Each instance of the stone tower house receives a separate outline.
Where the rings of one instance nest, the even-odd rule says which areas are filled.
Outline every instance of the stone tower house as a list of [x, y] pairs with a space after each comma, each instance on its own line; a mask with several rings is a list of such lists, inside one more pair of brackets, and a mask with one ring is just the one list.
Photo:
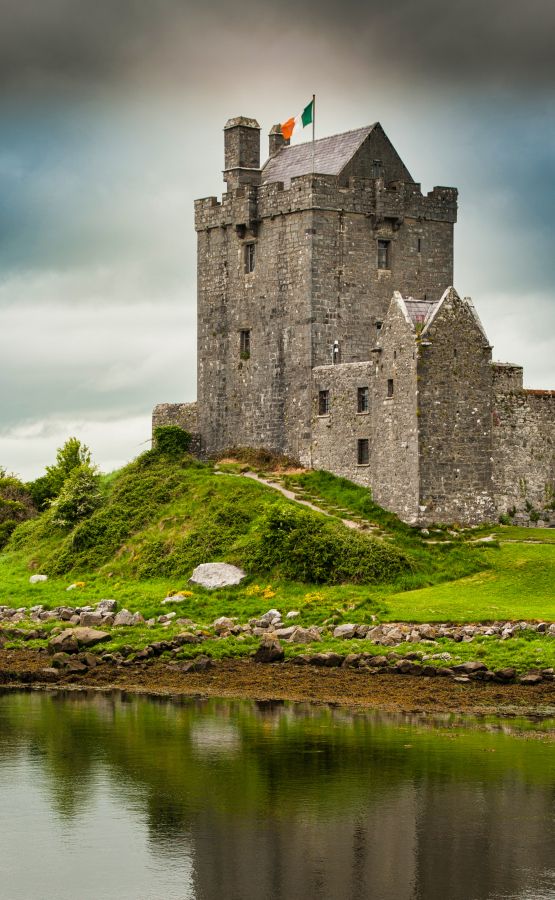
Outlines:
[[[453, 288], [453, 229], [457, 214], [457, 189], [438, 186], [424, 196], [379, 123], [314, 142], [289, 146], [276, 125], [269, 135], [269, 158], [260, 165], [260, 128], [256, 120], [240, 117], [228, 120], [224, 130], [224, 179], [228, 187], [220, 202], [214, 196], [194, 203], [198, 243], [198, 405], [160, 405], [154, 412], [154, 423], [175, 422], [195, 433], [198, 451], [208, 455], [237, 446], [263, 447], [292, 456], [306, 466], [324, 468], [370, 487], [376, 500], [410, 522], [451, 521], [472, 522], [494, 518], [497, 511], [496, 495], [507, 494], [504, 472], [512, 455], [496, 449], [494, 369], [491, 363], [491, 348], [471, 301], [459, 298]], [[540, 411], [541, 472], [534, 481], [538, 491], [553, 482], [553, 394]], [[513, 432], [507, 423], [498, 433], [506, 441]], [[529, 403], [520, 407], [521, 420], [527, 420]]]

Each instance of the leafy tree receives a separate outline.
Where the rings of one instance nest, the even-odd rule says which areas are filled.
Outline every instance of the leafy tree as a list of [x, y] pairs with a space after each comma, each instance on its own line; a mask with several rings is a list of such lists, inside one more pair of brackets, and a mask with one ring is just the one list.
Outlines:
[[6, 544], [11, 534], [20, 523], [35, 516], [37, 511], [29, 491], [23, 483], [14, 474], [8, 474], [4, 467], [0, 466], [0, 548]]
[[58, 496], [51, 502], [52, 518], [53, 524], [63, 527], [72, 527], [78, 522], [90, 516], [101, 504], [101, 493], [99, 483], [99, 475], [96, 468], [84, 463], [72, 470], [63, 485]]
[[62, 447], [58, 449], [55, 464], [46, 467], [46, 474], [38, 478], [27, 486], [37, 509], [45, 509], [53, 499], [59, 495], [65, 482], [74, 470], [84, 465], [91, 467], [91, 451], [75, 437], [70, 437]]

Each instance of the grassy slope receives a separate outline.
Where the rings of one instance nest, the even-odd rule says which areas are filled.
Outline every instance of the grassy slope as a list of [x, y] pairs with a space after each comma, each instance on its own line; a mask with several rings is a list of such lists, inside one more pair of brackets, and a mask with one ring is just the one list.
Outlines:
[[[72, 547], [76, 533], [67, 535], [50, 527], [45, 516], [19, 529], [8, 550], [0, 554], [0, 602], [15, 606], [95, 603], [103, 597], [114, 597], [121, 605], [150, 617], [168, 610], [160, 604], [165, 595], [190, 588], [187, 581], [193, 565], [213, 558], [243, 563], [245, 547], [269, 509], [285, 500], [271, 490], [247, 479], [215, 474], [210, 467], [155, 461], [143, 468], [135, 462], [104, 482], [110, 505], [78, 531], [77, 547]], [[234, 615], [243, 620], [276, 605], [284, 612], [292, 608], [301, 609], [303, 623], [366, 621], [376, 612], [382, 619], [416, 621], [485, 621], [498, 618], [555, 619], [555, 547], [529, 541], [551, 540], [555, 535], [542, 529], [495, 528], [501, 538], [524, 537], [527, 543], [477, 545], [439, 532], [436, 539], [449, 538], [453, 543], [426, 544], [416, 532], [373, 503], [366, 490], [327, 474], [316, 472], [287, 477], [288, 487], [300, 487], [308, 494], [379, 525], [382, 544], [393, 547], [409, 558], [413, 569], [385, 582], [374, 584], [311, 585], [285, 579], [278, 571], [253, 575], [238, 588], [211, 593], [195, 587], [175, 610], [199, 623], [208, 623], [219, 615]], [[45, 569], [52, 574], [47, 583], [30, 586], [28, 573]], [[67, 594], [66, 585], [77, 580], [87, 582], [83, 588]]]

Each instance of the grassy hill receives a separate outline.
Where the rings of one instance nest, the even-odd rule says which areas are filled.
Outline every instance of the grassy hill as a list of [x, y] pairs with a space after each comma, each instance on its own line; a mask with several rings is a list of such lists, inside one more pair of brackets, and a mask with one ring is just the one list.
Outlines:
[[[457, 532], [435, 529], [427, 537], [374, 504], [368, 491], [345, 480], [320, 472], [282, 474], [279, 479], [300, 498], [310, 499], [329, 515], [300, 506], [263, 484], [236, 475], [246, 466], [235, 463], [203, 464], [186, 455], [171, 457], [151, 450], [121, 470], [103, 478], [101, 506], [73, 527], [54, 526], [50, 510], [19, 526], [0, 556], [0, 603], [25, 606], [38, 602], [51, 607], [67, 602], [66, 586], [75, 581], [86, 583], [79, 591], [80, 605], [108, 596], [145, 615], [159, 613], [161, 598], [180, 589], [189, 592], [179, 613], [196, 618], [222, 614], [253, 615], [272, 605], [303, 608], [305, 621], [340, 620], [356, 617], [360, 622], [379, 611], [381, 619], [450, 620], [465, 621], [506, 617], [555, 618], [553, 591], [555, 549], [547, 544], [478, 542], [479, 531]], [[245, 567], [250, 576], [239, 587], [211, 593], [187, 585], [192, 570], [198, 563], [223, 560]], [[50, 577], [43, 585], [29, 585], [29, 573], [41, 571]], [[360, 530], [346, 527], [341, 520], [349, 518]], [[526, 541], [531, 541], [539, 530], [526, 530]], [[553, 538], [552, 533], [543, 531], [540, 537]], [[510, 529], [497, 529], [497, 538]]]

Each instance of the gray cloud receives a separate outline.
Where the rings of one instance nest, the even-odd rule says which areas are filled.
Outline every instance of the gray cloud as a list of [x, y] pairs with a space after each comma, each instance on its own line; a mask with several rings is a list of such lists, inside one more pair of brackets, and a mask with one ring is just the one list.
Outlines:
[[555, 75], [555, 54], [551, 51], [555, 24], [555, 6], [551, 0], [530, 0], [524, 5], [516, 0], [455, 0], [451, 4], [441, 0], [395, 0], [387, 4], [377, 0], [342, 0], [282, 0], [279, 5], [270, 0], [235, 0], [232, 16], [227, 2], [220, 0], [201, 4], [184, 0], [67, 0], [2, 0], [3, 25], [0, 35], [0, 82], [5, 92], [42, 89], [87, 90], [155, 83], [183, 92], [202, 91], [227, 78], [247, 78], [250, 65], [257, 65], [257, 74], [271, 71], [286, 81], [289, 67], [297, 68], [292, 51], [298, 39], [315, 72], [328, 68], [332, 53], [340, 56], [349, 70], [377, 74], [384, 87], [405, 80], [439, 80], [438, 85], [456, 82], [518, 91], [531, 86], [552, 89]]

